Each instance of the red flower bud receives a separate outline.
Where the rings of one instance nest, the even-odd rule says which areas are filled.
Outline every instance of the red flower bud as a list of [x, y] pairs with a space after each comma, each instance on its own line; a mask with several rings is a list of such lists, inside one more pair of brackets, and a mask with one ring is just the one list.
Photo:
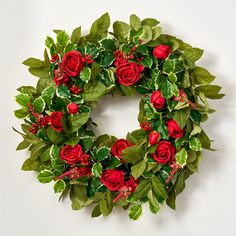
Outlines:
[[78, 111], [79, 106], [75, 103], [74, 102], [67, 105], [67, 110], [69, 114], [76, 114]]
[[152, 130], [149, 136], [149, 141], [150, 145], [155, 145], [157, 142], [160, 136], [161, 135], [157, 132], [153, 130], [153, 132]]
[[171, 48], [169, 46], [162, 44], [154, 48], [153, 52], [153, 56], [158, 59], [163, 60], [167, 58], [171, 52]]

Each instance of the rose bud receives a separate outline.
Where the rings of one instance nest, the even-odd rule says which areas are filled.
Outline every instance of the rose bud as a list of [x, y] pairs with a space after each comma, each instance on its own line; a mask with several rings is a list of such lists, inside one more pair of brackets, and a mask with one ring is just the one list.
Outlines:
[[175, 120], [170, 120], [167, 122], [168, 132], [169, 137], [172, 137], [177, 139], [182, 137], [184, 133], [183, 129], [180, 128]]
[[162, 44], [154, 48], [153, 52], [153, 56], [158, 59], [163, 60], [167, 58], [171, 52], [171, 48], [169, 46]]
[[79, 106], [75, 103], [74, 102], [67, 105], [67, 110], [69, 114], [76, 114], [78, 111]]
[[153, 132], [152, 130], [149, 136], [149, 141], [150, 145], [155, 145], [157, 142], [160, 136], [161, 135], [157, 132], [153, 130]]
[[159, 90], [155, 91], [154, 91], [151, 96], [150, 101], [155, 108], [162, 108], [165, 104], [165, 99], [162, 95], [161, 91]]

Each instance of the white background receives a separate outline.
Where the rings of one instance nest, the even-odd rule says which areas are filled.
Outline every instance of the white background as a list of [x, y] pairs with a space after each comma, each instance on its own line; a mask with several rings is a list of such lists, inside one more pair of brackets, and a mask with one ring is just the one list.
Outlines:
[[[211, 235], [236, 235], [235, 219], [236, 215], [236, 159], [235, 144], [236, 122], [236, 100], [235, 96], [236, 82], [235, 46], [236, 30], [236, 5], [234, 0], [144, 0], [90, 0], [85, 1], [75, 0], [35, 0], [0, 0], [0, 97], [1, 112], [0, 119], [0, 153], [0, 236], [79, 235], [110, 235], [114, 236], [123, 235], [137, 236], [146, 235], [206, 236]], [[90, 209], [85, 209], [79, 212], [71, 210], [69, 201], [58, 203], [58, 197], [53, 192], [52, 186], [39, 184], [32, 173], [22, 172], [20, 168], [23, 161], [28, 155], [24, 152], [16, 152], [15, 147], [22, 139], [12, 131], [11, 126], [19, 128], [21, 123], [13, 117], [13, 110], [18, 108], [14, 101], [15, 89], [21, 85], [35, 85], [36, 79], [29, 75], [26, 68], [20, 63], [29, 56], [42, 57], [46, 35], [53, 35], [51, 29], [65, 29], [69, 32], [77, 26], [82, 25], [84, 30], [88, 29], [92, 22], [106, 11], [110, 13], [112, 20], [128, 20], [130, 14], [134, 13], [141, 17], [153, 17], [159, 19], [166, 33], [173, 34], [195, 46], [205, 49], [204, 55], [199, 64], [205, 66], [218, 77], [215, 82], [223, 87], [223, 92], [228, 95], [221, 101], [215, 101], [211, 103], [217, 111], [204, 126], [210, 136], [215, 139], [214, 146], [219, 152], [204, 152], [204, 157], [198, 172], [188, 180], [186, 190], [177, 198], [177, 208], [175, 212], [163, 206], [158, 216], [152, 215], [146, 208], [140, 221], [134, 222], [129, 220], [126, 212], [115, 210], [109, 218], [90, 219]], [[100, 124], [99, 132], [108, 132], [123, 138], [127, 131], [137, 128], [138, 98], [117, 98], [113, 100], [107, 99], [101, 102], [97, 111], [95, 121]]]

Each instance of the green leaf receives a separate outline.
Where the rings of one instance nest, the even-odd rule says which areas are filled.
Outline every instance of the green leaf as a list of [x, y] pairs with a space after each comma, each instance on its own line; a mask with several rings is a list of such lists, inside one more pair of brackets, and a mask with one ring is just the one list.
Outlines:
[[106, 86], [102, 83], [98, 81], [91, 81], [85, 85], [83, 95], [82, 93], [83, 98], [87, 101], [96, 101], [104, 95], [106, 94], [107, 90]]
[[150, 27], [145, 25], [144, 27], [143, 25], [143, 30], [140, 36], [140, 40], [142, 41], [142, 44], [145, 44], [152, 40], [152, 31]]
[[199, 139], [195, 137], [191, 137], [189, 141], [189, 146], [192, 150], [197, 151], [201, 151], [202, 150], [201, 143]]
[[164, 98], [168, 98], [172, 97], [172, 86], [171, 81], [170, 83], [168, 79], [164, 79], [161, 83], [160, 87], [162, 94]]
[[31, 98], [28, 94], [20, 93], [22, 94], [18, 94], [16, 97], [16, 102], [20, 105], [24, 107], [28, 107], [29, 102], [30, 103]]
[[141, 23], [143, 24], [141, 25], [146, 25], [152, 27], [153, 27], [159, 24], [160, 22], [157, 20], [153, 18], [147, 18], [143, 19]]
[[37, 159], [33, 158], [29, 158], [25, 160], [21, 168], [22, 170], [27, 171], [37, 170], [37, 169], [39, 165], [39, 163]]
[[64, 48], [67, 44], [69, 40], [69, 36], [67, 35], [65, 31], [59, 31], [57, 34], [57, 42], [60, 46]]
[[110, 148], [104, 147], [102, 147], [98, 149], [97, 154], [97, 160], [100, 161], [101, 161], [107, 158], [110, 153]]
[[153, 28], [152, 31], [152, 40], [156, 40], [158, 37], [159, 39], [159, 37], [161, 34], [162, 28], [158, 26], [158, 27]]
[[177, 110], [174, 112], [174, 116], [173, 117], [176, 122], [177, 122], [180, 127], [180, 128], [184, 128], [189, 118], [190, 114], [190, 109], [188, 108], [183, 108], [185, 109]]
[[127, 86], [120, 84], [121, 91], [127, 96], [134, 96], [136, 91], [135, 90], [133, 87], [129, 86]]
[[55, 87], [49, 87], [45, 88], [42, 92], [43, 97], [45, 95], [49, 97], [51, 100], [54, 96], [55, 92]]
[[182, 148], [181, 150], [177, 152], [175, 156], [176, 162], [178, 164], [183, 168], [186, 164], [187, 157], [188, 155], [186, 150], [184, 149], [186, 148]]
[[43, 98], [41, 96], [39, 97], [34, 101], [33, 106], [35, 112], [38, 113], [42, 113], [44, 111], [46, 104]]
[[140, 161], [131, 167], [131, 175], [136, 179], [137, 179], [142, 175], [146, 168], [146, 161], [144, 160], [142, 160]]
[[55, 177], [53, 172], [49, 170], [44, 170], [40, 172], [37, 176], [38, 179], [40, 183], [47, 183], [51, 182], [54, 178]]
[[37, 92], [38, 93], [42, 93], [43, 90], [48, 87], [54, 86], [55, 84], [52, 79], [46, 78], [40, 78], [38, 81], [36, 88]]
[[92, 174], [96, 177], [100, 177], [102, 173], [102, 165], [100, 163], [96, 163], [94, 164], [93, 165], [92, 170]]
[[108, 167], [106, 168], [110, 169], [114, 169], [120, 165], [121, 165], [120, 159], [116, 157], [114, 157], [110, 159], [108, 163]]
[[100, 55], [100, 65], [104, 67], [107, 67], [111, 65], [115, 59], [114, 54], [114, 52], [110, 51], [103, 51]]
[[221, 87], [217, 85], [201, 85], [195, 88], [195, 92], [198, 94], [202, 93], [207, 97], [211, 98], [212, 95], [213, 97], [219, 93], [221, 89]]
[[113, 204], [110, 191], [108, 191], [100, 201], [100, 210], [104, 217], [108, 216], [112, 211], [113, 207]]
[[29, 69], [28, 69], [31, 74], [37, 77], [42, 78], [48, 78], [49, 76], [49, 71], [43, 67], [37, 68], [30, 67]]
[[71, 43], [74, 44], [78, 44], [81, 38], [81, 26], [73, 30], [71, 37]]
[[131, 146], [127, 148], [122, 151], [122, 158], [125, 162], [133, 164], [137, 163], [140, 159], [142, 159], [144, 155], [144, 151], [142, 147], [141, 146], [133, 145], [135, 146]]
[[142, 62], [140, 63], [146, 67], [150, 68], [150, 70], [153, 64], [153, 61], [151, 57], [145, 57], [144, 60], [140, 61]]
[[74, 193], [75, 195], [80, 201], [85, 202], [86, 202], [88, 198], [87, 195], [87, 191], [86, 186], [79, 185], [75, 185], [73, 186], [74, 190]]
[[203, 130], [201, 133], [197, 135], [197, 138], [200, 140], [202, 148], [209, 150], [211, 150], [211, 142], [209, 138], [205, 132]]
[[131, 28], [127, 23], [120, 21], [116, 21], [115, 23], [114, 21], [113, 28], [114, 34], [116, 38], [120, 39], [124, 39], [128, 37], [129, 35], [130, 30]]
[[24, 140], [20, 143], [19, 144], [16, 149], [17, 150], [22, 150], [28, 148], [30, 145], [30, 143], [25, 140]]
[[168, 76], [169, 81], [173, 84], [174, 83], [177, 81], [177, 77], [172, 71]]
[[96, 205], [92, 211], [91, 216], [92, 218], [100, 216], [102, 214], [100, 210], [100, 205], [98, 205], [100, 204]]
[[61, 132], [58, 132], [54, 130], [50, 127], [48, 127], [46, 131], [47, 135], [49, 139], [53, 144], [57, 144], [61, 142], [62, 141], [61, 139], [62, 135]]
[[168, 194], [168, 198], [166, 200], [167, 205], [174, 210], [175, 210], [176, 206], [175, 202], [176, 198], [175, 191], [173, 187], [172, 189]]
[[114, 39], [105, 38], [100, 41], [101, 47], [105, 49], [110, 51], [114, 51], [116, 50], [115, 41]]
[[68, 87], [65, 85], [63, 84], [59, 86], [56, 88], [56, 95], [61, 98], [69, 98], [70, 96], [70, 91]]
[[163, 184], [159, 179], [157, 176], [153, 175], [151, 182], [152, 186], [152, 190], [156, 197], [164, 199], [167, 197], [167, 192], [166, 194], [165, 188]]
[[142, 206], [140, 205], [135, 205], [131, 207], [129, 211], [129, 218], [133, 220], [137, 220], [142, 214]]
[[43, 67], [44, 64], [43, 63], [40, 59], [38, 59], [30, 57], [31, 58], [26, 59], [23, 63], [24, 65], [34, 68], [38, 68]]
[[215, 76], [211, 74], [210, 73], [209, 71], [204, 68], [200, 67], [199, 68], [198, 66], [194, 68], [192, 73], [194, 78], [194, 83], [197, 84], [208, 84], [212, 82], [215, 78]]
[[181, 72], [179, 71], [183, 71], [184, 67], [184, 64], [182, 60], [174, 59], [168, 59], [170, 58], [166, 59], [163, 65], [163, 71], [168, 74], [171, 72], [176, 73]]
[[137, 187], [133, 195], [133, 199], [135, 200], [139, 200], [146, 197], [148, 192], [150, 188], [150, 184], [149, 180], [145, 179], [146, 180], [141, 181]]
[[183, 55], [184, 55], [186, 59], [191, 61], [194, 62], [195, 62], [200, 59], [203, 53], [203, 50], [202, 50], [198, 48], [189, 48], [185, 50]]
[[59, 180], [57, 180], [54, 185], [54, 192], [56, 193], [60, 193], [64, 191], [66, 186], [65, 182], [61, 179]]
[[85, 82], [87, 83], [89, 81], [91, 77], [91, 71], [89, 67], [87, 67], [83, 68], [83, 69], [80, 73], [80, 79]]
[[14, 111], [14, 116], [15, 114], [16, 118], [21, 119], [26, 118], [28, 116], [28, 112], [22, 109], [19, 109]]
[[105, 13], [93, 23], [90, 29], [90, 33], [89, 36], [90, 36], [97, 39], [101, 39], [107, 36], [109, 25], [110, 27], [110, 18], [108, 13]]
[[[89, 121], [90, 115], [89, 113], [79, 113], [77, 114], [76, 114], [72, 116], [70, 116], [70, 121], [72, 126], [73, 126], [77, 129], [78, 129], [86, 123], [87, 123], [88, 119]], [[73, 132], [75, 131], [73, 130], [72, 130]]]
[[140, 20], [136, 15], [132, 14], [130, 17], [130, 26], [136, 31], [138, 31], [141, 26], [141, 21]]
[[155, 214], [159, 212], [160, 208], [160, 203], [158, 202], [151, 189], [148, 191], [148, 192], [147, 196], [149, 200], [149, 202], [150, 210]]
[[193, 129], [190, 134], [190, 138], [191, 136], [195, 136], [197, 134], [201, 133], [202, 131], [201, 127], [195, 124], [194, 123]]

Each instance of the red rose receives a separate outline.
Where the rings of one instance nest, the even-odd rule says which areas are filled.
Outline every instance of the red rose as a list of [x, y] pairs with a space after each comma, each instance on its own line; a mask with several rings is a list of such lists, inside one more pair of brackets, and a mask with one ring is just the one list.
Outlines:
[[77, 104], [73, 102], [73, 103], [68, 104], [67, 106], [67, 110], [69, 114], [76, 114], [78, 112], [78, 108], [79, 108]]
[[124, 139], [120, 139], [116, 141], [114, 145], [113, 145], [111, 149], [111, 153], [115, 156], [119, 157], [118, 158], [122, 159], [122, 151], [128, 147], [132, 145], [132, 144], [127, 141], [127, 140]]
[[60, 159], [64, 160], [67, 164], [72, 165], [81, 161], [81, 158], [83, 155], [84, 154], [81, 146], [79, 145], [81, 144], [77, 144], [77, 145], [73, 147], [69, 145], [64, 146], [61, 150], [60, 153]]
[[177, 121], [171, 120], [170, 120], [167, 122], [168, 132], [169, 137], [172, 137], [177, 139], [182, 137], [184, 133], [183, 129], [180, 128], [176, 122]]
[[113, 191], [118, 191], [124, 184], [124, 172], [121, 170], [117, 170], [113, 169], [115, 170], [107, 170], [103, 171], [103, 172], [100, 178], [102, 183], [110, 190]]
[[119, 64], [117, 68], [116, 69], [116, 75], [118, 79], [118, 83], [126, 86], [130, 86], [137, 82], [141, 77], [141, 73], [144, 69], [144, 67], [133, 62], [125, 62], [120, 64]]
[[161, 135], [157, 132], [153, 130], [153, 132], [152, 130], [149, 136], [149, 141], [150, 145], [155, 145], [157, 142], [160, 136]]
[[159, 90], [155, 91], [154, 91], [151, 96], [150, 101], [155, 108], [161, 108], [165, 105], [165, 101], [166, 101], [165, 99], [162, 95], [161, 91]]
[[176, 150], [175, 149], [175, 148], [170, 142], [166, 141], [160, 141], [158, 144], [156, 151], [152, 155], [154, 160], [161, 164], [165, 164], [169, 162], [170, 160], [174, 158]]
[[53, 112], [50, 116], [50, 118], [49, 116], [51, 126], [55, 131], [59, 132], [63, 131], [63, 128], [61, 120], [63, 116], [63, 113], [61, 112]]
[[167, 58], [171, 52], [171, 48], [169, 46], [161, 44], [161, 45], [158, 46], [154, 48], [153, 52], [153, 56], [158, 59], [163, 60]]
[[65, 54], [62, 60], [61, 66], [63, 70], [68, 76], [77, 77], [81, 70], [82, 70], [84, 61], [82, 56], [80, 52], [74, 50]]

